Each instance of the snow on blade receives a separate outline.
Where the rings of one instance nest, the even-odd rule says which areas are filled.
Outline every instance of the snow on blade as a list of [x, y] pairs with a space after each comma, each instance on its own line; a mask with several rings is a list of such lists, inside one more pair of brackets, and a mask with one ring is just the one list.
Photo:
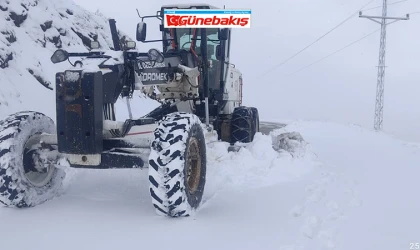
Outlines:
[[272, 185], [277, 183], [293, 181], [298, 179], [311, 171], [314, 165], [315, 157], [311, 152], [310, 148], [306, 148], [305, 154], [302, 158], [291, 161], [294, 158], [289, 153], [281, 152], [277, 152], [273, 147], [273, 142], [271, 137], [257, 133], [252, 143], [245, 147], [241, 148], [239, 152], [235, 153], [234, 152], [226, 153], [229, 145], [228, 143], [219, 142], [208, 145], [208, 160], [212, 163], [208, 170], [209, 181], [206, 187], [214, 192], [222, 188], [229, 187], [244, 189]]
[[65, 80], [71, 82], [77, 82], [80, 78], [80, 73], [78, 72], [66, 71], [65, 76]]

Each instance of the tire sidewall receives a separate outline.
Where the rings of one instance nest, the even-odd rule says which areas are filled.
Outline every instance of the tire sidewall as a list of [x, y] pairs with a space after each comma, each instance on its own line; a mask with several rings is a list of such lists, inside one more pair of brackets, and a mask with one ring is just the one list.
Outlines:
[[[183, 172], [184, 176], [184, 191], [183, 189], [184, 194], [187, 198], [188, 203], [191, 207], [191, 209], [197, 209], [201, 203], [202, 197], [203, 197], [204, 189], [206, 181], [206, 145], [202, 127], [198, 123], [193, 124], [189, 132], [184, 153], [184, 159], [185, 159]], [[192, 138], [196, 138], [199, 143], [199, 147], [201, 160], [200, 179], [197, 191], [192, 196], [187, 189], [188, 185], [187, 184], [187, 172], [188, 166], [187, 168], [188, 147]]]
[[259, 132], [259, 116], [258, 111], [257, 109], [252, 107], [253, 108], [250, 108], [252, 115], [252, 122], [253, 126], [252, 127], [252, 140], [253, 142], [256, 133]]
[[253, 113], [253, 118], [255, 125], [255, 130], [256, 134], [258, 132], [260, 132], [259, 120], [259, 116], [258, 109], [256, 108], [251, 108]]
[[[20, 193], [12, 200], [7, 200], [7, 197], [0, 197], [7, 206], [26, 207], [31, 207], [42, 203], [50, 199], [56, 195], [62, 185], [62, 181], [66, 175], [63, 169], [53, 168], [51, 178], [45, 186], [39, 187], [34, 186], [27, 180], [23, 163], [24, 146], [30, 137], [36, 134], [48, 133], [51, 134], [55, 133], [55, 126], [53, 120], [41, 113], [35, 112], [26, 112], [21, 115], [19, 113], [9, 118], [12, 119], [15, 117], [21, 117], [21, 120], [16, 127], [18, 128], [13, 137], [8, 153], [4, 154], [0, 167], [6, 170], [7, 175], [12, 178], [7, 178], [4, 176], [0, 176], [3, 180], [3, 185], [9, 186], [8, 192], [13, 191], [10, 187], [11, 186], [15, 185], [14, 189]], [[24, 114], [27, 114], [26, 119]]]

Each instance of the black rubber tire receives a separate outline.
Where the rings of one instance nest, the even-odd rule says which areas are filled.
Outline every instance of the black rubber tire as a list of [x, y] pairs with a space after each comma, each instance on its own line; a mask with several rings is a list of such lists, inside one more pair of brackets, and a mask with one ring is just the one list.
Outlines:
[[236, 107], [232, 115], [231, 126], [231, 143], [234, 144], [237, 142], [246, 143], [252, 142], [255, 131], [255, 127], [253, 119], [253, 113], [251, 109], [247, 107]]
[[[15, 207], [19, 208], [32, 207], [40, 204], [55, 197], [61, 188], [65, 174], [64, 170], [52, 167], [44, 180], [45, 184], [33, 185], [26, 176], [25, 172], [29, 166], [27, 160], [34, 164], [40, 163], [31, 160], [25, 150], [25, 145], [32, 136], [42, 133], [55, 133], [55, 126], [53, 121], [48, 117], [41, 113], [29, 111], [17, 113], [9, 116], [4, 120], [0, 122], [0, 203], [8, 207]], [[38, 147], [35, 151], [39, 150]]]
[[252, 112], [253, 127], [253, 131], [252, 140], [253, 142], [254, 137], [257, 132], [261, 132], [260, 131], [259, 116], [258, 109], [253, 107], [250, 107], [250, 108]]
[[[158, 125], [154, 133], [155, 139], [152, 143], [151, 152], [149, 159], [149, 170], [150, 192], [155, 209], [157, 214], [172, 217], [186, 217], [191, 215], [200, 205], [204, 191], [206, 179], [206, 144], [202, 124], [198, 117], [192, 114], [178, 112], [164, 116]], [[200, 170], [196, 180], [195, 191], [190, 193], [191, 190], [188, 184], [187, 176], [189, 153], [189, 147], [193, 144], [198, 148], [200, 160], [196, 161], [200, 164]]]

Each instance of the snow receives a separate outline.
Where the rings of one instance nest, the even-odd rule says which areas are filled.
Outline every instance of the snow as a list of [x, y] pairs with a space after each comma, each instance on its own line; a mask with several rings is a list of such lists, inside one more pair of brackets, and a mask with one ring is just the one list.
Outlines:
[[211, 8], [209, 9], [221, 9], [217, 7], [215, 7], [206, 3], [190, 3], [188, 4], [172, 4], [162, 5], [162, 7], [169, 7], [186, 8], [191, 8], [191, 6], [207, 6]]
[[[346, 88], [329, 79], [322, 79], [335, 84], [312, 84], [308, 89], [301, 85], [281, 86], [281, 93], [290, 93], [282, 98], [292, 105], [279, 104], [280, 109], [272, 109], [271, 103], [261, 104], [271, 108], [260, 109], [262, 118], [288, 117], [293, 120], [281, 120], [289, 125], [268, 135], [257, 134], [254, 142], [237, 152], [228, 152], [228, 144], [209, 139], [207, 180], [202, 206], [192, 218], [170, 219], [156, 215], [151, 202], [147, 169], [107, 170], [70, 169], [64, 160], [59, 168], [66, 168], [66, 180], [60, 196], [40, 206], [23, 210], [0, 208], [0, 233], [2, 240], [0, 249], [58, 249], [62, 250], [89, 249], [130, 249], [140, 247], [158, 249], [265, 249], [269, 250], [366, 249], [409, 249], [411, 243], [419, 242], [420, 203], [417, 198], [420, 155], [420, 144], [407, 142], [354, 125], [346, 125], [328, 122], [294, 121], [295, 117], [358, 122], [366, 120], [366, 99], [362, 91], [348, 84]], [[71, 52], [84, 52], [88, 50], [76, 31], [91, 39], [95, 35], [103, 48], [109, 48], [112, 43], [106, 18], [99, 13], [93, 14], [66, 0], [0, 0], [0, 6], [8, 11], [0, 10], [0, 65], [12, 55], [5, 68], [0, 68], [0, 119], [14, 112], [30, 109], [40, 111], [55, 119], [54, 81], [56, 72], [70, 68], [68, 62], [53, 65], [49, 59], [58, 45]], [[136, 94], [130, 105], [136, 118], [152, 110], [158, 104], [142, 95]], [[335, 106], [329, 98], [342, 95], [326, 95], [325, 89], [338, 88], [352, 101], [356, 95], [362, 101], [357, 105], [342, 104]], [[274, 98], [258, 96], [260, 85], [250, 84], [247, 91], [250, 102], [269, 102]], [[122, 120], [128, 117], [127, 105], [121, 99], [117, 104], [117, 119]], [[10, 18], [10, 12], [27, 15], [26, 19], [18, 28]], [[336, 110], [347, 119], [329, 119]], [[296, 141], [278, 136], [285, 133], [294, 134]], [[96, 69], [94, 59], [83, 66]], [[46, 82], [44, 87], [33, 76], [39, 76]], [[41, 25], [47, 25], [52, 20], [51, 27], [43, 31]], [[354, 108], [349, 112], [342, 112], [344, 106]], [[302, 98], [302, 88], [307, 93]], [[235, 39], [243, 42], [251, 39]], [[296, 133], [302, 134], [303, 142]], [[279, 91], [269, 91], [274, 95]], [[250, 83], [255, 80], [248, 77]]]
[[[61, 196], [40, 206], [24, 210], [0, 209], [0, 220], [5, 227], [0, 227], [0, 235], [9, 240], [2, 243], [3, 249], [27, 249], [34, 246], [44, 249], [116, 249], [140, 246], [157, 249], [220, 249], [279, 249], [286, 250], [309, 249], [408, 249], [410, 242], [418, 241], [418, 230], [420, 202], [416, 198], [416, 182], [419, 175], [420, 145], [406, 143], [384, 134], [373, 132], [356, 126], [321, 122], [295, 122], [268, 135], [257, 134], [254, 142], [237, 152], [227, 152], [228, 144], [208, 139], [208, 165], [207, 182], [202, 206], [192, 218], [170, 219], [156, 215], [149, 195], [147, 170], [134, 169], [126, 170], [82, 170], [68, 169], [66, 184]], [[277, 151], [272, 148], [273, 137], [286, 132], [299, 132], [306, 141], [297, 146], [302, 153], [297, 156], [281, 150]]]
[[81, 77], [79, 72], [66, 71], [65, 76], [65, 80], [71, 82], [77, 82], [80, 78]]

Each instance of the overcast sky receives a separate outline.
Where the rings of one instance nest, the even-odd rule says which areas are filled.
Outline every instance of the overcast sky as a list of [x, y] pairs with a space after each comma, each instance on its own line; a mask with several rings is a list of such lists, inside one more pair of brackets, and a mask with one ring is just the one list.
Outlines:
[[[266, 74], [266, 72], [308, 45], [369, 2], [369, 0], [263, 0], [257, 1], [247, 0], [212, 0], [206, 2], [218, 7], [235, 8], [252, 8], [252, 27], [248, 29], [238, 29], [233, 31], [232, 50], [232, 61], [244, 74], [244, 104], [259, 108], [263, 120], [293, 120], [297, 119], [326, 120], [357, 124], [369, 128], [373, 127], [379, 43], [379, 32], [369, 37], [341, 52], [307, 69], [292, 75], [288, 75], [316, 61], [379, 28], [379, 24], [356, 16], [303, 53], [286, 64]], [[399, 22], [389, 26], [388, 33], [387, 68], [385, 86], [385, 103], [384, 130], [401, 138], [420, 141], [420, 14], [412, 15], [412, 20]], [[120, 0], [116, 1], [100, 0], [73, 0], [78, 4], [93, 12], [98, 10], [107, 16], [116, 19], [119, 28], [135, 39], [136, 23], [140, 21], [135, 10], [137, 7], [142, 15], [154, 14], [164, 4], [171, 4], [175, 2], [161, 0], [149, 1], [143, 6], [139, 0]], [[403, 16], [407, 13], [420, 12], [420, 0], [409, 0], [405, 2], [389, 6], [389, 16]], [[148, 38], [155, 38], [159, 36], [156, 22], [148, 24]], [[139, 44], [139, 48], [146, 50], [152, 47], [162, 48], [160, 44]], [[382, 0], [374, 0], [366, 9], [382, 5]], [[380, 15], [381, 8], [365, 12], [370, 15]], [[191, 2], [179, 0], [179, 4]]]

